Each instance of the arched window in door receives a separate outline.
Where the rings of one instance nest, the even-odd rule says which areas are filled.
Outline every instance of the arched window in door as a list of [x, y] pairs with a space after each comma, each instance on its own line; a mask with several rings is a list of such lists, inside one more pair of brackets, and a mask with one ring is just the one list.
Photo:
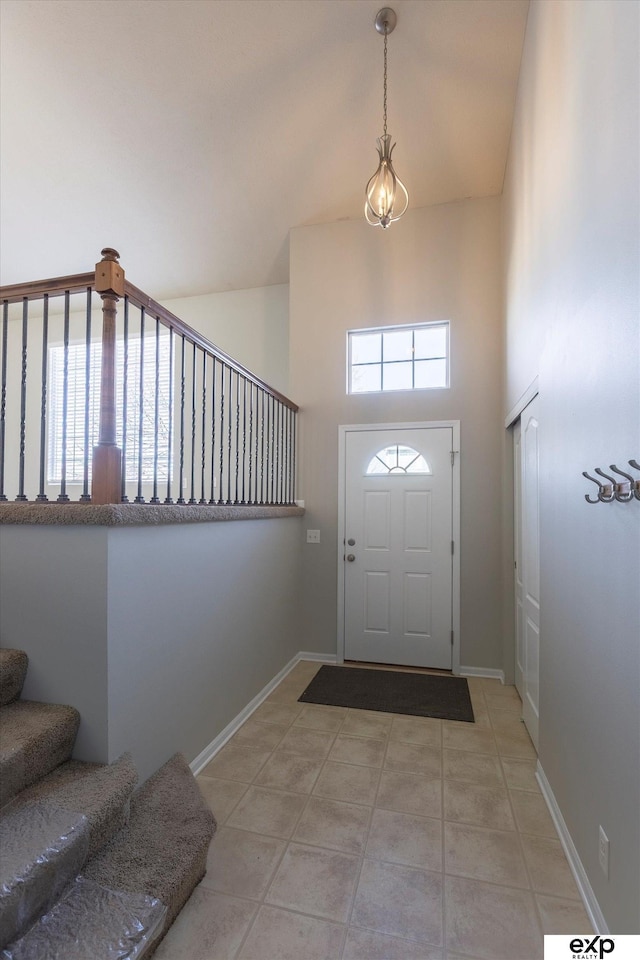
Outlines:
[[366, 475], [384, 475], [393, 474], [428, 475], [432, 473], [431, 469], [422, 454], [409, 446], [398, 444], [394, 444], [385, 447], [376, 453], [367, 467]]

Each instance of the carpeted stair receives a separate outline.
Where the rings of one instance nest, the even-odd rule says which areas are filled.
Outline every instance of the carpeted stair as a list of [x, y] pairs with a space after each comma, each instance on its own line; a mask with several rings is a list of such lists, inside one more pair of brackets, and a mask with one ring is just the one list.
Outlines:
[[205, 872], [207, 850], [216, 824], [183, 757], [175, 755], [133, 795], [137, 775], [132, 759], [127, 753], [109, 766], [69, 760], [79, 721], [77, 710], [18, 700], [28, 660], [20, 651], [0, 650], [0, 780], [3, 789], [0, 818], [0, 956], [4, 960], [139, 960], [150, 956]]
[[10, 703], [20, 695], [28, 666], [28, 657], [23, 651], [11, 649], [0, 649], [0, 706]]

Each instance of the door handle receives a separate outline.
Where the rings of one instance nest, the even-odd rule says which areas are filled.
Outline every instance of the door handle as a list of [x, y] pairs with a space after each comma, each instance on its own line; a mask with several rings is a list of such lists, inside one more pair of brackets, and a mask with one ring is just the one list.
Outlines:
[[348, 554], [346, 558], [348, 562], [352, 562], [355, 561], [356, 558], [354, 554]]

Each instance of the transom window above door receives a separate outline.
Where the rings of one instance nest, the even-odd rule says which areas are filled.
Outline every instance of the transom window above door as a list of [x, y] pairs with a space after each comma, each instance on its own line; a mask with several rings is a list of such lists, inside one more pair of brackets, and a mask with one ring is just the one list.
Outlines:
[[358, 393], [445, 388], [449, 387], [449, 322], [441, 322], [404, 326], [382, 327], [348, 331], [348, 393]]
[[432, 473], [431, 469], [423, 456], [417, 451], [410, 447], [397, 444], [385, 447], [376, 453], [369, 463], [365, 475], [408, 474], [415, 475]]

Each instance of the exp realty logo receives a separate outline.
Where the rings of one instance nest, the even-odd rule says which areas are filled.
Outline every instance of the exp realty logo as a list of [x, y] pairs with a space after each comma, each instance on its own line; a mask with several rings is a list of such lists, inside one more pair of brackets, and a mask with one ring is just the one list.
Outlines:
[[604, 960], [605, 957], [613, 953], [615, 949], [615, 943], [613, 939], [600, 936], [595, 936], [591, 939], [585, 938], [573, 938], [568, 945], [571, 952], [571, 960]]
[[606, 960], [610, 958], [614, 960], [637, 960], [640, 956], [640, 935], [596, 935], [579, 936], [573, 935], [544, 935], [544, 960]]

